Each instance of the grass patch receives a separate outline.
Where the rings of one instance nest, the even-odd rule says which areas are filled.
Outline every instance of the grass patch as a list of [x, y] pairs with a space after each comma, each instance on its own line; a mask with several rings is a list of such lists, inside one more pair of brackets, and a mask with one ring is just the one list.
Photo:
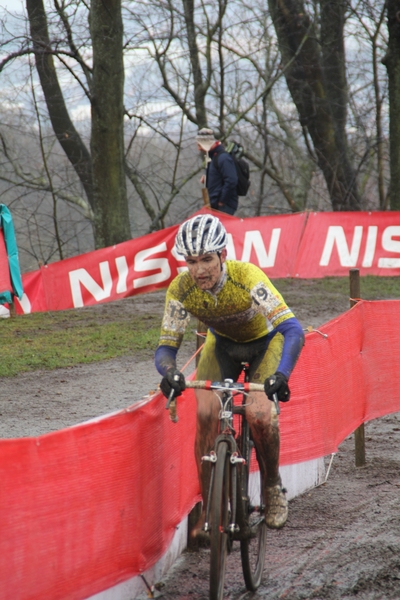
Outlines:
[[361, 297], [366, 300], [381, 299], [396, 299], [400, 298], [400, 277], [387, 277], [365, 276], [360, 278]]
[[[392, 299], [400, 297], [400, 277], [380, 277], [371, 275], [360, 277], [360, 290], [361, 298], [366, 300], [381, 299]], [[349, 277], [328, 277], [320, 280], [310, 280], [315, 288], [319, 288], [322, 294], [323, 292], [331, 293], [348, 295], [350, 290]]]
[[126, 355], [140, 354], [143, 359], [152, 355], [157, 344], [160, 327], [160, 318], [150, 315], [137, 315], [122, 319], [114, 318], [100, 318], [95, 309], [89, 311], [85, 309], [50, 313], [37, 313], [1, 320], [0, 376], [12, 376], [25, 371], [40, 369], [52, 369], [99, 361]]
[[[320, 306], [324, 306], [328, 301], [342, 300], [348, 308], [350, 289], [349, 277], [327, 277], [320, 279], [309, 279], [301, 280], [293, 278], [287, 278], [274, 280], [273, 283], [281, 293], [290, 306], [307, 302], [311, 305]], [[365, 276], [360, 278], [360, 298], [367, 300], [394, 299], [400, 298], [400, 277], [389, 277]]]
[[[345, 295], [349, 294], [350, 285], [348, 277], [327, 277], [320, 279], [309, 279], [301, 280], [293, 278], [286, 278], [274, 280], [274, 284], [282, 293], [286, 291], [291, 292], [295, 292], [297, 288], [306, 291], [310, 289], [313, 294], [320, 294], [331, 293]], [[368, 275], [360, 278], [360, 283], [361, 297], [364, 299], [395, 299], [400, 297], [400, 277], [381, 277]]]

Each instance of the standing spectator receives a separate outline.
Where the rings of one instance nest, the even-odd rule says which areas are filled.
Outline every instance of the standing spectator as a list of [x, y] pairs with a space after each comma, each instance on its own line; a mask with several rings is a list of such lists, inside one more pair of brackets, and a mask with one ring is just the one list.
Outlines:
[[[232, 215], [236, 212], [238, 205], [238, 195], [237, 191], [238, 181], [238, 177], [236, 167], [232, 156], [226, 152], [220, 141], [216, 140], [211, 129], [203, 128], [200, 129], [196, 138], [198, 149], [206, 155], [207, 159], [207, 164], [205, 182], [210, 202], [211, 208], [227, 214]], [[204, 184], [204, 175], [200, 181]]]

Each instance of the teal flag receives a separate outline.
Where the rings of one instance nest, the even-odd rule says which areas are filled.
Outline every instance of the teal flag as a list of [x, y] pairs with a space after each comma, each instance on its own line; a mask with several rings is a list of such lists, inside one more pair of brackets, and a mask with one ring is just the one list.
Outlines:
[[10, 212], [7, 206], [0, 204], [0, 226], [3, 230], [11, 280], [12, 290], [0, 290], [0, 304], [9, 303], [13, 301], [13, 296], [15, 296], [19, 299], [21, 299], [23, 294], [23, 288], [18, 256], [18, 251], [12, 217]]

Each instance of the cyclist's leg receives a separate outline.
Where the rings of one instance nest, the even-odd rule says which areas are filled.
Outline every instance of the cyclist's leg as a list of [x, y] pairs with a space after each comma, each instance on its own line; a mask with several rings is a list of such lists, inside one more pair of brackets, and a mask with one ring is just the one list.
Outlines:
[[[266, 338], [243, 344], [214, 335], [209, 331], [198, 367], [197, 379], [223, 380], [226, 376], [236, 381], [242, 369], [243, 360], [250, 363], [249, 375], [250, 381], [259, 383], [275, 372], [280, 362], [283, 348], [283, 336], [278, 332], [270, 339]], [[277, 415], [272, 409], [273, 404], [264, 393], [252, 393], [253, 402], [246, 408], [246, 414], [252, 433], [263, 474], [263, 480], [267, 486], [271, 487], [280, 483], [279, 468], [279, 431]], [[198, 437], [201, 443], [203, 436], [202, 431], [209, 427], [210, 396], [211, 392], [204, 392], [198, 395], [198, 411], [200, 432]], [[217, 400], [213, 408], [219, 411], [219, 405]]]
[[[220, 404], [214, 393], [206, 390], [196, 390], [197, 410], [197, 416], [195, 446], [195, 456], [203, 502], [203, 512], [200, 519], [193, 529], [191, 535], [196, 537], [204, 524], [204, 515], [208, 494], [210, 474], [210, 462], [202, 462], [201, 458], [211, 451], [218, 433], [218, 419]], [[235, 372], [240, 371], [241, 367], [230, 362], [228, 357], [221, 358], [221, 354], [216, 347], [216, 338], [212, 332], [208, 331], [205, 343], [198, 366], [196, 378], [200, 380], [222, 381], [225, 377], [235, 377]]]
[[[279, 461], [280, 439], [278, 418], [271, 402], [264, 393], [252, 393], [253, 402], [246, 408], [246, 414], [251, 430], [254, 443], [256, 448], [258, 461], [262, 472], [264, 485], [264, 500], [267, 507], [266, 521], [269, 526], [276, 528], [282, 527], [286, 522], [288, 510], [287, 502], [282, 489], [281, 480], [279, 472]], [[283, 337], [277, 333], [272, 339], [263, 355], [253, 362], [250, 367], [250, 381], [262, 382], [270, 375], [276, 371], [280, 361], [283, 345]]]

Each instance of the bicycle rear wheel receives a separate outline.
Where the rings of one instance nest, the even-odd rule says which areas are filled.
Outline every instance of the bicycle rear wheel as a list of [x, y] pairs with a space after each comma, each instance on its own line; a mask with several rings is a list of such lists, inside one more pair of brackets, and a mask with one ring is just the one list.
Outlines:
[[210, 534], [210, 600], [222, 600], [224, 585], [226, 564], [228, 537], [227, 529], [229, 521], [229, 462], [227, 454], [227, 443], [221, 442], [218, 446], [212, 494], [210, 522], [211, 529]]
[[240, 470], [240, 483], [238, 487], [240, 491], [238, 499], [238, 518], [241, 529], [245, 532], [245, 538], [240, 540], [242, 566], [243, 574], [247, 590], [255, 592], [261, 584], [265, 560], [267, 529], [264, 516], [261, 472], [257, 472], [252, 475], [253, 479], [251, 487], [257, 489], [259, 484], [259, 490], [253, 499], [250, 488], [250, 467], [253, 450], [253, 443], [250, 438], [250, 433], [247, 421], [243, 418], [242, 425], [241, 452], [246, 461]]

